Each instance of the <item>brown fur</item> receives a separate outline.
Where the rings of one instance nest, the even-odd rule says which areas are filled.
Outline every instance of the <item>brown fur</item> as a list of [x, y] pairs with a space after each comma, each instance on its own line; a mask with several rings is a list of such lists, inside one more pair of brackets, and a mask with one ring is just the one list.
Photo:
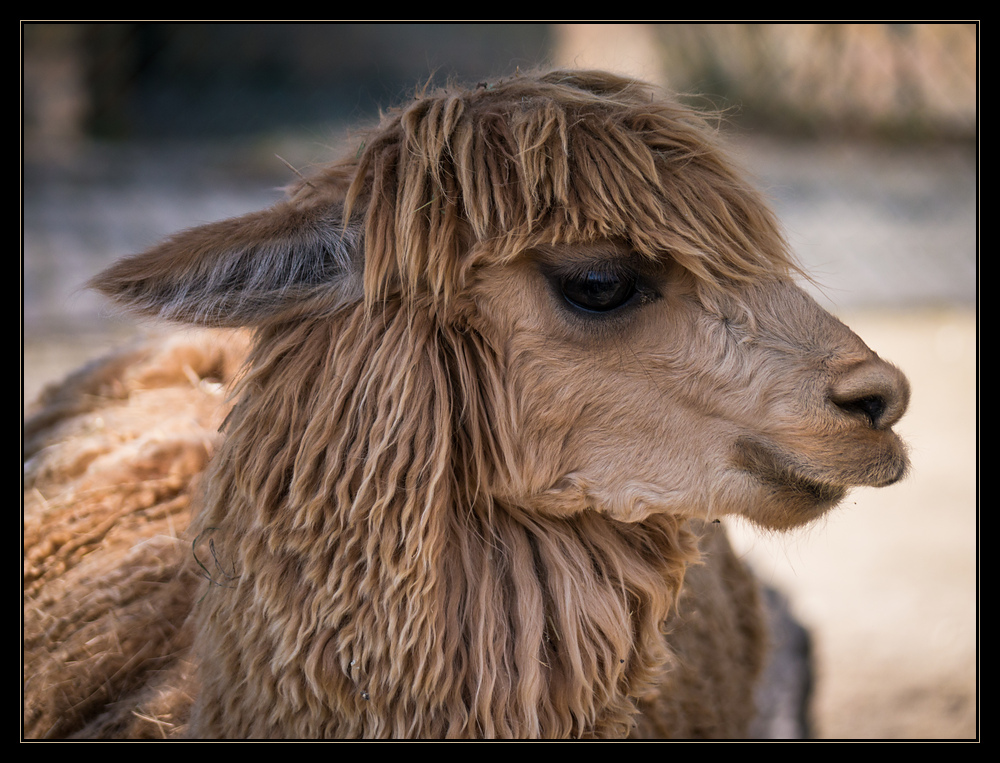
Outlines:
[[197, 491], [197, 480], [220, 440], [218, 431], [226, 412], [224, 385], [231, 382], [247, 351], [245, 336], [204, 332], [178, 334], [101, 360], [45, 391], [26, 421], [24, 433], [24, 666], [25, 732], [28, 737], [65, 736], [165, 736], [177, 727], [192, 699], [189, 692], [191, 629], [184, 625], [193, 603], [198, 580], [196, 567], [184, 564], [191, 558], [191, 542], [184, 538]]
[[[94, 285], [133, 311], [208, 326], [251, 327], [254, 334], [221, 441], [203, 438], [216, 453], [190, 530], [132, 551], [104, 543], [104, 521], [135, 542], [160, 531], [148, 512], [173, 500], [155, 491], [129, 502], [146, 478], [124, 472], [92, 494], [82, 485], [56, 489], [88, 414], [41, 415], [53, 443], [59, 426], [78, 429], [32, 459], [69, 515], [93, 513], [86, 555], [59, 554], [59, 509], [29, 508], [39, 527], [26, 537], [27, 725], [28, 735], [184, 733], [201, 737], [475, 737], [736, 736], [746, 733], [764, 641], [753, 581], [710, 519], [736, 513], [773, 529], [806, 523], [837, 503], [851, 485], [890, 485], [906, 471], [906, 452], [891, 428], [907, 406], [906, 380], [791, 283], [794, 268], [770, 211], [734, 170], [702, 118], [638, 83], [595, 72], [558, 72], [427, 94], [386, 117], [355, 156], [303, 180], [273, 209], [191, 231], [109, 269]], [[157, 456], [149, 464], [177, 478], [176, 501], [200, 495], [194, 469]], [[59, 603], [68, 595], [101, 600], [80, 617]], [[195, 424], [203, 433], [227, 413], [221, 400]], [[142, 609], [122, 620], [107, 587]]]

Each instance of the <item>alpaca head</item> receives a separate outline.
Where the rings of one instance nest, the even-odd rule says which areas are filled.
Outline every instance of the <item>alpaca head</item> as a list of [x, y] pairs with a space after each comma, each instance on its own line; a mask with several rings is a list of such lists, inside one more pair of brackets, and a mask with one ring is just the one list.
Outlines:
[[[256, 329], [255, 384], [285, 384], [290, 407], [326, 395], [321, 385], [350, 376], [357, 398], [383, 397], [379, 441], [398, 450], [403, 439], [433, 451], [410, 473], [394, 475], [398, 484], [450, 471], [449, 488], [553, 519], [595, 511], [629, 523], [657, 514], [709, 517], [737, 513], [770, 528], [806, 523], [839, 502], [851, 486], [892, 484], [907, 470], [905, 448], [892, 429], [908, 403], [906, 379], [792, 283], [795, 270], [773, 217], [760, 197], [735, 172], [704, 119], [638, 83], [594, 72], [557, 72], [420, 96], [382, 121], [352, 157], [299, 182], [273, 209], [182, 233], [158, 247], [113, 266], [93, 283], [131, 310], [184, 322]], [[323, 463], [291, 457], [278, 496], [322, 482]], [[318, 426], [315, 411], [295, 434], [297, 448], [347, 425]], [[364, 474], [355, 477], [349, 492], [364, 491]], [[428, 389], [435, 406], [415, 406]], [[323, 326], [335, 326], [325, 341], [315, 338]]]

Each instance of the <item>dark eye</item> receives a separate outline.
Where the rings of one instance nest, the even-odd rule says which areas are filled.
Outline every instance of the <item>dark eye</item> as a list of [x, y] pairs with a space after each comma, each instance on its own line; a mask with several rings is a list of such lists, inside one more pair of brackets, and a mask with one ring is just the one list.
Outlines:
[[564, 277], [559, 284], [562, 295], [570, 305], [580, 310], [599, 313], [613, 310], [629, 302], [637, 291], [635, 278], [621, 273], [592, 270], [577, 276]]

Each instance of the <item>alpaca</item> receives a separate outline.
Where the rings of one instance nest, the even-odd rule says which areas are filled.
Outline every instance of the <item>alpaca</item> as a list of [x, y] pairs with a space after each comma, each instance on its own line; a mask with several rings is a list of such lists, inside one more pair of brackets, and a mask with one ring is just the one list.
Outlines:
[[273, 209], [187, 231], [105, 270], [91, 284], [134, 314], [203, 327], [93, 364], [48, 392], [25, 427], [25, 732], [27, 736], [258, 738], [736, 737], [747, 734], [766, 638], [755, 581], [728, 544], [720, 517], [733, 514], [778, 531], [810, 522], [838, 504], [852, 486], [886, 486], [903, 478], [908, 456], [893, 428], [908, 404], [907, 380], [794, 284], [797, 270], [769, 207], [734, 168], [705, 118], [644, 84], [599, 72], [557, 71], [420, 94], [384, 119], [347, 158], [302, 178]]

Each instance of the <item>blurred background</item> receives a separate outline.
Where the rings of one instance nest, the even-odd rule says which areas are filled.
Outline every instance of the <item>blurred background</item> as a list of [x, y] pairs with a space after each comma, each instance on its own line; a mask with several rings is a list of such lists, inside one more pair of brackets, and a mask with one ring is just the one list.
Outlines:
[[797, 615], [811, 630], [817, 671], [811, 733], [818, 738], [972, 738], [978, 735], [978, 25], [971, 23], [927, 24], [22, 24], [22, 328], [24, 408], [44, 385], [96, 354], [144, 330], [113, 314], [81, 284], [117, 257], [144, 249], [172, 231], [271, 205], [297, 172], [336, 157], [350, 135], [428, 82], [476, 81], [538, 66], [599, 67], [633, 75], [681, 92], [689, 103], [724, 111], [724, 132], [735, 152], [775, 204], [796, 253], [815, 281], [806, 287], [878, 352], [908, 373], [913, 387], [911, 410], [898, 428], [911, 445], [914, 470], [906, 482], [883, 491], [859, 490], [833, 515], [802, 531], [773, 537], [734, 523], [736, 542], [766, 582], [786, 592]]

